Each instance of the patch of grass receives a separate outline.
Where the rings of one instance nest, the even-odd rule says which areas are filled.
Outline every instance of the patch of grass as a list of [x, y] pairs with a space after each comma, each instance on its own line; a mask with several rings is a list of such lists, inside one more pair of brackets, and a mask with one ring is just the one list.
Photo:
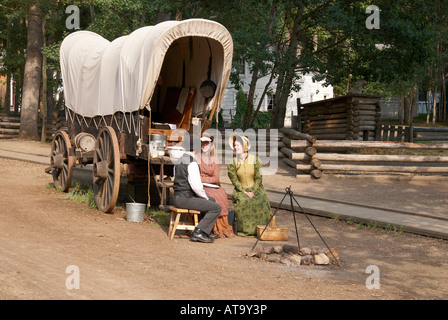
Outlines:
[[65, 194], [61, 195], [60, 198], [66, 200], [70, 200], [74, 201], [78, 203], [83, 203], [88, 204], [89, 208], [94, 209], [98, 209], [94, 196], [94, 192], [92, 186], [81, 185], [77, 183]]
[[398, 234], [403, 233], [403, 226], [399, 226], [391, 224], [388, 224], [384, 227], [380, 226], [377, 221], [371, 221], [368, 223], [366, 223], [358, 221], [353, 217], [349, 217], [346, 221], [347, 224], [356, 226], [359, 228], [366, 228], [378, 230], [378, 229], [382, 229], [388, 232], [394, 233]]
[[331, 218], [336, 221], [340, 221], [341, 219], [339, 214], [332, 214]]
[[393, 233], [399, 233], [397, 234], [403, 233], [403, 228], [404, 227], [391, 224], [388, 224], [385, 229], [390, 232]]
[[375, 221], [371, 221], [367, 226], [372, 229], [378, 229], [379, 227], [378, 223]]
[[347, 224], [352, 225], [356, 223], [356, 221], [354, 217], [349, 217], [347, 220]]
[[152, 225], [157, 225], [163, 228], [164, 227], [168, 227], [169, 223], [170, 213], [163, 210], [152, 208], [148, 208], [150, 209], [146, 209], [145, 214], [147, 214], [148, 215]]

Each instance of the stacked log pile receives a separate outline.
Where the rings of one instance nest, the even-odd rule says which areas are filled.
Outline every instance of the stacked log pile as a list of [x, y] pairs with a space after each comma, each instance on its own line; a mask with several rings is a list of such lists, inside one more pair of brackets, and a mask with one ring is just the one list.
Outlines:
[[[317, 150], [314, 146], [317, 140], [316, 138], [310, 135], [302, 133], [292, 129], [283, 128], [279, 131], [285, 136], [281, 139], [282, 144], [279, 148], [280, 152], [278, 153], [283, 155], [282, 161], [286, 163], [289, 166], [298, 170], [308, 172], [313, 178], [320, 178], [322, 175], [322, 171], [320, 170], [321, 162], [315, 157]], [[294, 151], [291, 149], [299, 149], [298, 151]], [[301, 147], [298, 147], [299, 143]]]
[[[0, 114], [0, 139], [4, 139], [17, 138], [19, 134], [20, 128], [20, 116], [16, 115], [12, 115]], [[67, 130], [65, 120], [60, 118], [55, 118], [57, 119], [47, 120], [46, 139], [47, 141], [51, 141], [54, 134], [59, 130]], [[39, 121], [38, 126], [38, 131], [40, 134], [42, 127], [42, 123], [43, 122]]]
[[309, 170], [309, 167], [306, 168], [297, 162], [304, 159], [312, 162], [314, 167], [318, 167], [321, 172], [331, 172], [335, 173], [342, 172], [355, 172], [370, 173], [374, 172], [383, 173], [401, 173], [424, 174], [448, 174], [448, 156], [391, 155], [379, 154], [370, 154], [372, 155], [361, 154], [329, 153], [324, 151], [331, 150], [341, 150], [345, 151], [351, 149], [363, 148], [386, 149], [405, 149], [448, 150], [448, 144], [436, 143], [438, 144], [424, 144], [393, 142], [365, 141], [355, 141], [323, 140], [315, 141], [312, 145], [315, 150], [312, 156], [301, 151], [310, 147], [310, 141], [305, 141], [295, 140], [290, 142], [288, 146], [280, 149], [281, 152], [288, 157], [284, 162], [299, 170]]
[[299, 248], [298, 246], [290, 245], [284, 244], [286, 245], [266, 246], [258, 245], [255, 249], [247, 254], [248, 257], [255, 257], [265, 261], [285, 264], [288, 265], [328, 265], [332, 263], [339, 263], [339, 252], [337, 248], [322, 248], [312, 249], [307, 247], [303, 248]]
[[319, 139], [344, 140], [379, 140], [379, 136], [381, 125], [381, 108], [379, 102], [380, 96], [364, 95], [349, 95], [335, 98], [301, 105], [303, 109], [301, 115], [303, 122], [303, 132]]
[[18, 116], [4, 114], [0, 114], [0, 139], [4, 139], [15, 138], [18, 136], [20, 128], [20, 117]]
[[[48, 120], [47, 124], [46, 135], [46, 139], [47, 141], [51, 141], [58, 130], [63, 130], [67, 132], [66, 122], [65, 119], [62, 119], [58, 117], [58, 118], [50, 120]], [[39, 131], [41, 130], [41, 126], [39, 126]]]

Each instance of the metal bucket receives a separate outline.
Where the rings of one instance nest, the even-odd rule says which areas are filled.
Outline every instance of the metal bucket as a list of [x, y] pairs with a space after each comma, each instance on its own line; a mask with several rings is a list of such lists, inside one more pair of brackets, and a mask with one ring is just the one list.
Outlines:
[[141, 222], [143, 221], [144, 213], [146, 209], [146, 204], [142, 203], [126, 203], [126, 219], [127, 221], [136, 222]]
[[165, 151], [166, 147], [167, 136], [166, 135], [158, 134], [151, 134], [150, 137], [150, 156], [153, 158], [158, 158], [159, 156], [159, 151]]

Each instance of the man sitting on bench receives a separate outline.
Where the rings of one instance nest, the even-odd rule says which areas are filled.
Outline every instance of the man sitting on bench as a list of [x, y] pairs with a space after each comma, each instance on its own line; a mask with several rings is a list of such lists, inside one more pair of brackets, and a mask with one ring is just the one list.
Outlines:
[[214, 238], [210, 236], [213, 227], [221, 212], [221, 206], [215, 202], [213, 198], [207, 196], [203, 188], [198, 164], [195, 159], [195, 152], [201, 152], [201, 141], [196, 137], [191, 135], [184, 140], [183, 147], [186, 151], [178, 160], [174, 168], [174, 183], [173, 187], [174, 191], [173, 203], [176, 207], [180, 208], [196, 210], [201, 212], [203, 216], [190, 238], [190, 241], [210, 243], [214, 241]]

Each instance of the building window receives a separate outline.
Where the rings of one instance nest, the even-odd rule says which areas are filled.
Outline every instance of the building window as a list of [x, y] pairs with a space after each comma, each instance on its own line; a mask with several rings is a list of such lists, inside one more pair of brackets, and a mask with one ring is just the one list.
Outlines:
[[268, 95], [267, 98], [268, 102], [267, 100], [267, 109], [268, 111], [272, 111], [274, 106], [275, 96], [276, 95]]

